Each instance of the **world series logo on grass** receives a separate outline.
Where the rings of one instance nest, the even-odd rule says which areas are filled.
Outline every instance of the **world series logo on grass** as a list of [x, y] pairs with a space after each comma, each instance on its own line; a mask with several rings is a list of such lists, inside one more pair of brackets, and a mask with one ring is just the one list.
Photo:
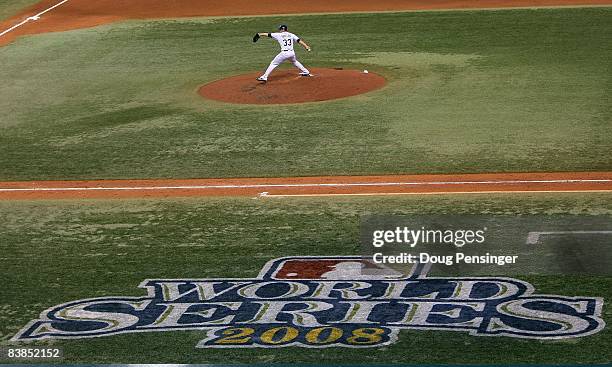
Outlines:
[[146, 280], [139, 286], [149, 293], [144, 297], [108, 297], [80, 300], [59, 305], [43, 312], [39, 319], [32, 321], [13, 337], [12, 341], [58, 338], [76, 338], [99, 337], [127, 333], [191, 330], [202, 330], [206, 335], [196, 346], [200, 348], [301, 346], [306, 347], [370, 347], [390, 344], [396, 341], [400, 330], [453, 330], [467, 332], [473, 335], [545, 339], [571, 338], [589, 335], [600, 331], [605, 326], [601, 316], [603, 300], [599, 298], [536, 295], [531, 284], [514, 278], [484, 277], [447, 278], [426, 276], [427, 265], [415, 264], [408, 275], [368, 272], [382, 269], [367, 259], [351, 256], [335, 257], [289, 257], [270, 260], [255, 279], [174, 279]]

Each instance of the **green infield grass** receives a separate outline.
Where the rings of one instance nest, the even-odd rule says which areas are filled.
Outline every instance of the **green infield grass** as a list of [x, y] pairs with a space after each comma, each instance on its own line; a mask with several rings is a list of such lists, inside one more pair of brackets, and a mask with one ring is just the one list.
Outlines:
[[[609, 194], [510, 195], [502, 196], [473, 195], [467, 196], [307, 199], [204, 198], [200, 199], [48, 201], [30, 202], [0, 202], [0, 263], [3, 279], [0, 291], [0, 346], [14, 345], [8, 340], [30, 320], [48, 307], [80, 299], [108, 296], [144, 296], [144, 290], [136, 287], [145, 279], [234, 278], [251, 278], [256, 276], [263, 265], [272, 258], [295, 255], [359, 255], [359, 216], [370, 214], [493, 214], [517, 215], [530, 214], [612, 215], [612, 202]], [[540, 363], [562, 364], [583, 363], [609, 363], [612, 359], [612, 332], [606, 328], [597, 334], [580, 338], [542, 341], [500, 337], [472, 336], [462, 331], [401, 331], [398, 343], [389, 346], [363, 349], [337, 348], [317, 350], [291, 347], [272, 349], [203, 349], [194, 347], [205, 335], [202, 331], [153, 332], [100, 337], [91, 339], [38, 341], [28, 345], [48, 345], [63, 347], [66, 363], [265, 363], [279, 362], [324, 363], [473, 363], [477, 364]], [[610, 325], [612, 315], [608, 303], [612, 295], [612, 278], [583, 275], [565, 276], [510, 274], [535, 285], [537, 294], [604, 297], [603, 318]]]
[[[24, 37], [0, 49], [0, 158], [0, 180], [111, 178], [277, 176], [461, 172], [610, 170], [612, 166], [611, 91], [610, 76], [612, 8], [559, 9], [316, 15], [278, 17], [131, 21], [88, 29]], [[199, 85], [221, 78], [264, 69], [279, 47], [265, 38], [255, 45], [250, 40], [255, 31], [270, 31], [282, 21], [313, 46], [313, 53], [298, 55], [307, 66], [367, 69], [384, 75], [389, 81], [387, 88], [357, 97], [321, 103], [279, 106], [240, 106], [203, 100], [195, 93]]]

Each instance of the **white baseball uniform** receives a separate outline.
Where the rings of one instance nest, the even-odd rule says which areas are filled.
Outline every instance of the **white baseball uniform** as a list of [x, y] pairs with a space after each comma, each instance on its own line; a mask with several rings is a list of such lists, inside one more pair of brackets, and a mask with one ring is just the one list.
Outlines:
[[299, 42], [300, 38], [294, 34], [286, 31], [275, 33], [269, 33], [269, 36], [277, 41], [281, 47], [281, 51], [273, 60], [265, 72], [261, 77], [266, 80], [272, 71], [283, 62], [288, 60], [302, 72], [300, 73], [309, 74], [311, 73], [297, 60], [294, 50], [294, 44]]

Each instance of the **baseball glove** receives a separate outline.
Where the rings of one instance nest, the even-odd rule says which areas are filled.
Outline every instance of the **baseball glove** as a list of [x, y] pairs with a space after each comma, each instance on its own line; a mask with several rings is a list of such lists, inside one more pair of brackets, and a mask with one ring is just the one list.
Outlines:
[[254, 43], [258, 41], [260, 37], [259, 34], [255, 34], [253, 37], [253, 41]]

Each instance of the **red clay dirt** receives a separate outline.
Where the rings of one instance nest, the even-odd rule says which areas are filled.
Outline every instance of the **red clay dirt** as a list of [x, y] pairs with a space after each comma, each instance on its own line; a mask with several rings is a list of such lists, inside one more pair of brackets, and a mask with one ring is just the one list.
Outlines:
[[268, 197], [283, 196], [369, 195], [409, 195], [499, 193], [612, 192], [612, 172], [567, 172], [563, 173], [517, 173], [426, 175], [364, 176], [338, 176], [279, 178], [190, 179], [124, 180], [0, 182], [0, 200], [80, 199], [87, 198], [116, 199], [123, 198], [233, 196]]
[[[84, 28], [131, 19], [146, 19], [188, 17], [290, 14], [348, 12], [401, 11], [418, 10], [486, 8], [527, 7], [591, 5], [611, 5], [612, 0], [434, 0], [295, 0], [281, 3], [277, 0], [233, 0], [229, 1], [209, 0], [71, 0], [43, 15], [39, 21], [31, 21], [0, 38], [0, 45], [8, 44], [19, 36]], [[5, 21], [0, 21], [0, 32], [22, 21], [27, 17], [41, 12], [60, 2], [60, 0], [43, 0]]]
[[356, 70], [314, 68], [310, 71], [315, 75], [310, 77], [299, 76], [299, 71], [295, 69], [287, 70], [276, 70], [268, 79], [268, 83], [263, 83], [256, 80], [260, 72], [236, 76], [212, 82], [203, 86], [199, 90], [199, 94], [206, 98], [223, 102], [242, 104], [286, 104], [324, 101], [362, 94], [381, 88], [386, 84], [385, 78], [372, 72], [366, 73]]

